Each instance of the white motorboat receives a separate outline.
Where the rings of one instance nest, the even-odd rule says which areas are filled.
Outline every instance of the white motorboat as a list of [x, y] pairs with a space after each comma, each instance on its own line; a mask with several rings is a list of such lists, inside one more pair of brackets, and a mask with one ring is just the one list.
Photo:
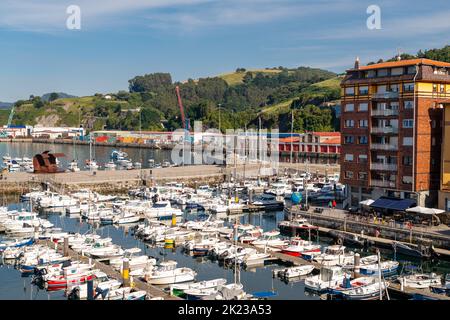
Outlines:
[[325, 248], [325, 252], [314, 257], [314, 261], [324, 266], [328, 266], [345, 265], [354, 264], [354, 252], [345, 252], [345, 246], [337, 245], [333, 245]]
[[338, 285], [343, 281], [346, 276], [346, 274], [341, 267], [335, 266], [329, 267], [324, 267], [320, 269], [320, 274], [309, 277], [305, 279], [305, 287], [311, 290], [320, 292], [326, 290], [330, 287], [334, 287]]
[[78, 162], [75, 160], [74, 160], [70, 162], [68, 166], [68, 170], [72, 172], [79, 172], [80, 170], [80, 168], [78, 166]]
[[177, 216], [182, 216], [183, 212], [179, 209], [175, 208], [172, 208], [170, 201], [157, 201], [152, 207], [148, 208], [145, 209], [144, 213], [147, 218], [151, 219], [165, 217], [170, 217], [174, 214]]
[[178, 262], [174, 261], [164, 261], [166, 262], [161, 262], [159, 266], [150, 272], [145, 274], [144, 278], [147, 283], [153, 284], [164, 285], [185, 282], [193, 281], [195, 278], [196, 272], [189, 268], [181, 267], [183, 268], [176, 268]]
[[302, 265], [300, 266], [296, 266], [288, 268], [281, 269], [277, 269], [273, 270], [273, 274], [282, 278], [293, 278], [298, 277], [305, 276], [309, 274], [313, 271], [315, 267], [312, 265]]
[[442, 280], [441, 276], [434, 273], [427, 274], [423, 273], [418, 273], [420, 274], [416, 274], [406, 275], [398, 278], [398, 280], [406, 287], [420, 289], [429, 288], [430, 286], [441, 285]]
[[217, 279], [209, 280], [192, 283], [175, 284], [170, 286], [170, 291], [171, 295], [183, 297], [186, 290], [197, 290], [214, 289], [218, 287], [226, 284], [227, 280], [223, 278], [219, 278]]
[[288, 244], [288, 242], [279, 238], [280, 232], [278, 231], [268, 231], [270, 232], [265, 232], [260, 239], [251, 242], [252, 245], [256, 247], [263, 248], [267, 247], [280, 249], [284, 247]]
[[114, 161], [109, 161], [108, 163], [104, 164], [104, 169], [107, 170], [116, 170], [116, 163], [115, 165]]
[[122, 224], [135, 223], [140, 221], [141, 219], [139, 215], [132, 213], [126, 212], [122, 213], [122, 214], [114, 216], [112, 220], [114, 224]]

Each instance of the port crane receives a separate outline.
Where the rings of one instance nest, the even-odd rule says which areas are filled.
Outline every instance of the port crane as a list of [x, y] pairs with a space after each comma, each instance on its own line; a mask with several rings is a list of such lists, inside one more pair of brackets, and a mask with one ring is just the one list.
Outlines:
[[179, 106], [182, 120], [182, 124], [184, 128], [185, 132], [185, 141], [190, 142], [190, 133], [189, 135], [190, 129], [190, 119], [188, 118], [186, 118], [185, 112], [182, 101], [180, 93], [180, 89], [179, 86], [176, 86], [176, 92]]

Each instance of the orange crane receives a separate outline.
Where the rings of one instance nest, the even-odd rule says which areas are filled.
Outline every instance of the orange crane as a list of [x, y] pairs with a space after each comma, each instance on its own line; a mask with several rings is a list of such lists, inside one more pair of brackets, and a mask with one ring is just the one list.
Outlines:
[[185, 114], [183, 105], [180, 93], [180, 89], [179, 86], [176, 86], [176, 92], [181, 115], [182, 121], [182, 126], [183, 124], [185, 131], [186, 129], [186, 135], [188, 135], [190, 128], [190, 121], [189, 119], [185, 117]]

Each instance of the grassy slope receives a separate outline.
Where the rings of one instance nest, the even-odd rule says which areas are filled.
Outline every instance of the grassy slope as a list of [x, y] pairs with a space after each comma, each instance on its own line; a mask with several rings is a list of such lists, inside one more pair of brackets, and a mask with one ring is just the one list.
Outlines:
[[242, 84], [244, 76], [245, 76], [246, 72], [252, 72], [256, 73], [261, 72], [259, 73], [274, 74], [279, 73], [282, 71], [280, 70], [258, 69], [251, 69], [253, 70], [248, 70], [245, 72], [238, 72], [240, 73], [235, 72], [223, 74], [218, 76], [219, 77], [226, 81], [230, 86], [235, 85]]
[[313, 84], [313, 86], [323, 88], [333, 88], [331, 89], [338, 88], [338, 89], [340, 88], [340, 84], [342, 80], [342, 77], [338, 77], [330, 79], [317, 83]]

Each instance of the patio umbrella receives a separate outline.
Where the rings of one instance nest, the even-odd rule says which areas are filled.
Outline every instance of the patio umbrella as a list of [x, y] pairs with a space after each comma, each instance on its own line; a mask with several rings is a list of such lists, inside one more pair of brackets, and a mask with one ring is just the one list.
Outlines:
[[431, 215], [433, 220], [434, 217], [436, 219], [438, 224], [440, 224], [441, 223], [439, 217], [435, 216], [436, 214], [440, 214], [445, 212], [445, 210], [437, 209], [433, 208], [429, 208], [418, 206], [404, 210], [407, 212], [417, 213], [427, 215]]
[[415, 207], [406, 209], [407, 212], [410, 212], [424, 214], [431, 214], [431, 215], [444, 213], [445, 211], [445, 210], [430, 208], [429, 208], [418, 206]]
[[359, 204], [367, 206], [369, 206], [373, 203], [375, 202], [375, 201], [371, 199], [369, 199], [359, 202]]

